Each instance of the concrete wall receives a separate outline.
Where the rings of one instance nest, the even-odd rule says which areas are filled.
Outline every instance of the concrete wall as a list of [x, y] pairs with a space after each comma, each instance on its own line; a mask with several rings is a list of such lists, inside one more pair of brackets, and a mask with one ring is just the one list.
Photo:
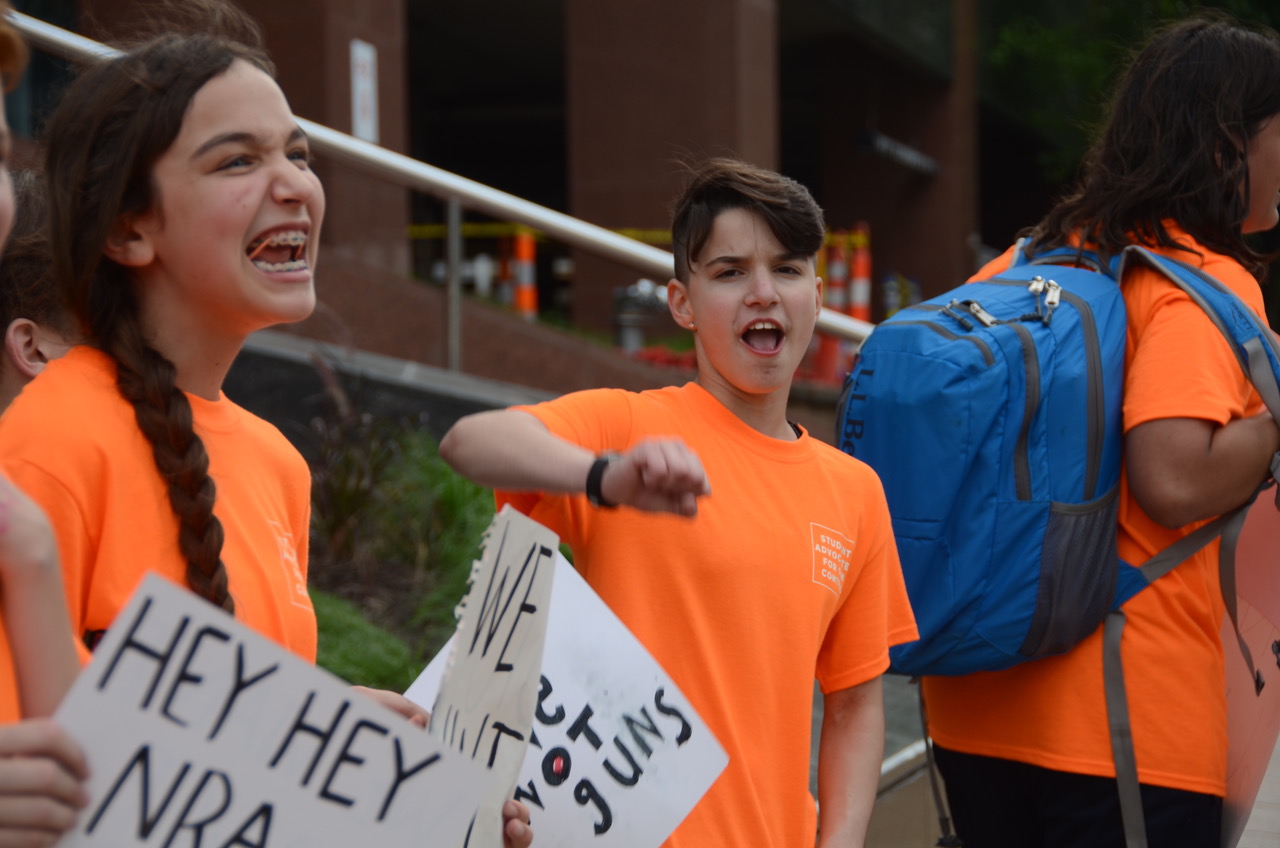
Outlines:
[[[565, 0], [569, 194], [569, 213], [606, 227], [667, 228], [670, 222], [669, 205], [682, 186], [680, 161], [715, 155], [736, 155], [766, 167], [778, 167], [777, 13], [775, 0], [645, 0]], [[639, 273], [577, 252], [572, 315], [577, 323], [597, 329], [611, 328], [614, 288], [635, 282]]]
[[[872, 320], [881, 320], [878, 286], [885, 272], [898, 271], [920, 282], [926, 293], [939, 293], [958, 284], [976, 269], [972, 239], [976, 240], [978, 228], [976, 37], [975, 0], [956, 0], [953, 9], [954, 67], [951, 79], [945, 80], [895, 64], [849, 40], [839, 49], [823, 49], [815, 84], [823, 86], [823, 112], [814, 190], [823, 202], [831, 229], [847, 229], [860, 219], [870, 224], [875, 289]], [[936, 175], [928, 176], [862, 149], [858, 140], [873, 130], [925, 154], [938, 164]]]

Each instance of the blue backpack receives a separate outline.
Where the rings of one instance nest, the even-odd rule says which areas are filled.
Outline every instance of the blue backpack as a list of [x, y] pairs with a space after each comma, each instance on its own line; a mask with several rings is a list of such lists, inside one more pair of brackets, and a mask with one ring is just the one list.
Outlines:
[[[891, 671], [911, 675], [954, 675], [998, 669], [1070, 649], [1124, 602], [1226, 530], [1238, 533], [1244, 508], [1212, 522], [1138, 568], [1122, 566], [1116, 547], [1126, 315], [1118, 281], [1129, 264], [1145, 264], [1164, 274], [1199, 303], [1228, 340], [1270, 409], [1280, 413], [1279, 362], [1273, 334], [1232, 292], [1198, 269], [1134, 246], [1105, 266], [1095, 255], [1068, 248], [1029, 257], [1020, 242], [1012, 268], [990, 280], [967, 284], [899, 312], [879, 325], [862, 346], [837, 410], [838, 447], [871, 465], [883, 480], [908, 591], [922, 638], [891, 650]], [[1234, 586], [1223, 589], [1234, 620]]]

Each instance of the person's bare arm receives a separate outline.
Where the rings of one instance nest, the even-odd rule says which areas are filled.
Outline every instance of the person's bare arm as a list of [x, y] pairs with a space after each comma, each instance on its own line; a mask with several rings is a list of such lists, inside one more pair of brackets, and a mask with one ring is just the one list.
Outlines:
[[827, 694], [824, 699], [824, 712], [819, 745], [818, 785], [820, 848], [858, 848], [864, 844], [878, 788], [884, 741], [883, 680], [878, 676], [862, 684]]
[[80, 669], [67, 608], [56, 544], [51, 525], [41, 509], [9, 480], [0, 474], [0, 612], [8, 637], [17, 678], [22, 714], [28, 717], [44, 717], [53, 713]]
[[[596, 459], [594, 452], [553, 435], [536, 417], [517, 410], [500, 410], [474, 414], [458, 421], [445, 436], [440, 445], [440, 454], [455, 471], [483, 486], [514, 491], [537, 491], [576, 493], [584, 491], [588, 472]], [[697, 498], [710, 493], [709, 483], [698, 457], [681, 440], [652, 438], [641, 441], [606, 467], [600, 484], [606, 501], [645, 510], [690, 515], [696, 514]]]
[[1268, 475], [1271, 459], [1280, 447], [1280, 430], [1268, 412], [1259, 415], [1232, 421], [1223, 426], [1204, 419], [1180, 418], [1154, 420], [1134, 427], [1125, 437], [1125, 461], [1131, 490], [1139, 505], [1153, 520], [1167, 527], [1180, 527], [1195, 521], [1215, 517], [1244, 503]]

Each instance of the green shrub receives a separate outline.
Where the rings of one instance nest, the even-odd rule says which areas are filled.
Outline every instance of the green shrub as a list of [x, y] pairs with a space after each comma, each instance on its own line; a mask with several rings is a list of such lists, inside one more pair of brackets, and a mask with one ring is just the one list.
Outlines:
[[[439, 457], [437, 443], [419, 422], [381, 420], [357, 410], [333, 367], [318, 358], [315, 363], [330, 402], [330, 412], [311, 423], [319, 447], [313, 464], [311, 561], [310, 572], [313, 587], [349, 602], [362, 617], [395, 636], [415, 660], [424, 662], [436, 653], [456, 628], [454, 610], [465, 592], [471, 565], [479, 552], [482, 534], [494, 515], [492, 493], [456, 475]], [[375, 669], [363, 670], [358, 667], [348, 668], [349, 679], [381, 673]], [[347, 650], [336, 644], [340, 630], [327, 635], [334, 653]], [[363, 655], [352, 649], [353, 661]]]
[[434, 654], [455, 630], [454, 609], [464, 594], [473, 561], [479, 556], [483, 533], [495, 514], [491, 492], [459, 476], [439, 457], [436, 441], [425, 431], [407, 431], [399, 441], [399, 460], [388, 468], [378, 488], [376, 500], [377, 552], [379, 561], [409, 564], [417, 573], [421, 588], [410, 623], [420, 634], [416, 647], [427, 656]]
[[355, 605], [325, 592], [313, 589], [311, 593], [319, 627], [317, 664], [350, 683], [403, 692], [421, 670], [422, 664], [405, 643], [394, 635], [368, 621]]

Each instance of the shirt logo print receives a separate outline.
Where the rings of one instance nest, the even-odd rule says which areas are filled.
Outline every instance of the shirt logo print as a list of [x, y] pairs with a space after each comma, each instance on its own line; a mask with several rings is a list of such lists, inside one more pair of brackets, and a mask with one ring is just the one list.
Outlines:
[[284, 526], [274, 521], [268, 522], [275, 533], [281, 564], [287, 577], [291, 577], [293, 584], [290, 600], [294, 605], [309, 609], [312, 607], [305, 578], [297, 558], [297, 552], [292, 535]]
[[813, 582], [830, 590], [839, 598], [842, 594], [845, 580], [850, 569], [855, 542], [836, 530], [816, 523], [810, 523], [813, 557]]

